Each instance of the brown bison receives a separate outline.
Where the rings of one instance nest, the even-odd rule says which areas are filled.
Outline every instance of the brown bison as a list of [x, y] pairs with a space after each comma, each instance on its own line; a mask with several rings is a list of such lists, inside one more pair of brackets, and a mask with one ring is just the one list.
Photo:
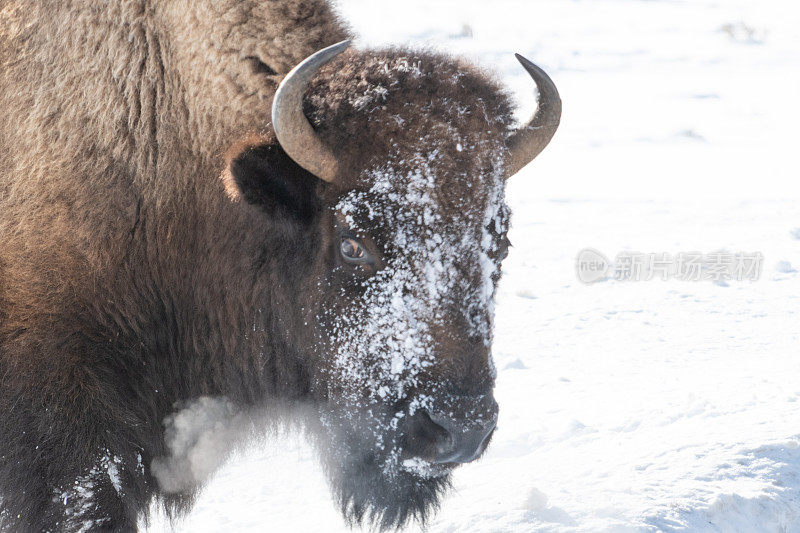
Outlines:
[[223, 401], [222, 417], [246, 417], [254, 409], [294, 413], [313, 436], [345, 518], [390, 528], [433, 511], [455, 465], [474, 460], [486, 447], [496, 423], [491, 356], [493, 296], [507, 248], [508, 209], [503, 201], [504, 181], [543, 150], [558, 126], [561, 102], [551, 80], [533, 64], [520, 59], [540, 89], [539, 109], [531, 123], [514, 132], [508, 96], [488, 75], [465, 63], [434, 53], [404, 50], [346, 51], [348, 32], [322, 0], [211, 0], [111, 1], [0, 0], [0, 527], [14, 531], [133, 530], [155, 497], [172, 513], [188, 507], [201, 479], [174, 480], [175, 413], [205, 400]]

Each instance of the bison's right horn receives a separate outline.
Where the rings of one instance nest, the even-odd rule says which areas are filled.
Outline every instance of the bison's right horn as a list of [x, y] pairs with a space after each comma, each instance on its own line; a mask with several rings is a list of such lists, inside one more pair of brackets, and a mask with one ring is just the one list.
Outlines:
[[330, 149], [319, 138], [303, 112], [303, 98], [308, 84], [319, 70], [350, 46], [351, 41], [347, 40], [321, 50], [307, 58], [288, 73], [279, 86], [274, 97], [272, 111], [273, 129], [282, 148], [298, 165], [325, 181], [332, 182], [338, 171], [338, 161]]
[[539, 93], [538, 109], [534, 116], [527, 125], [520, 128], [508, 138], [507, 145], [511, 156], [510, 167], [507, 177], [514, 175], [535, 158], [549, 143], [559, 126], [562, 107], [560, 96], [554, 83], [544, 71], [536, 65], [519, 54], [515, 54], [517, 58], [536, 83]]

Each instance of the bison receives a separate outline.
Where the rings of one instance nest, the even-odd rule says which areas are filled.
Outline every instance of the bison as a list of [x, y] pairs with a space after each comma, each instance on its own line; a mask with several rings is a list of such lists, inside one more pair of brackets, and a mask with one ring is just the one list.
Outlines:
[[389, 528], [425, 518], [436, 508], [454, 467], [477, 458], [485, 449], [498, 420], [491, 352], [494, 292], [508, 247], [509, 210], [504, 202], [504, 183], [548, 144], [559, 123], [561, 103], [553, 83], [536, 65], [519, 58], [539, 88], [539, 109], [529, 124], [514, 130], [510, 97], [486, 72], [447, 55], [403, 49], [353, 50], [346, 41], [351, 35], [323, 0], [131, 0], [127, 2], [4, 0], [0, 5], [0, 528], [16, 531], [134, 530], [155, 498], [172, 514], [188, 508], [201, 480], [167, 480], [175, 417], [203, 400], [222, 407], [222, 417], [245, 416], [254, 408], [301, 422], [318, 448], [335, 497], [347, 521]]

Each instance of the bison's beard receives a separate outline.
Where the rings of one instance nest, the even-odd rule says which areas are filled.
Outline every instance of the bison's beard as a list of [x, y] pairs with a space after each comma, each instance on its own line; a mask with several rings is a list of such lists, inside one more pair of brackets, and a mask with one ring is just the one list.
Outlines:
[[450, 473], [434, 477], [423, 477], [418, 474], [406, 471], [399, 471], [388, 475], [383, 471], [382, 458], [375, 455], [356, 454], [349, 462], [341, 465], [330, 465], [328, 473], [332, 483], [336, 499], [345, 518], [351, 525], [366, 523], [384, 529], [397, 528], [412, 520], [425, 523], [431, 513], [438, 509], [441, 495], [450, 487]]
[[318, 422], [316, 440], [334, 496], [346, 521], [351, 525], [366, 525], [384, 530], [398, 528], [411, 521], [423, 524], [438, 510], [441, 497], [451, 485], [451, 469], [404, 459], [401, 446], [402, 434], [391, 416], [380, 416], [371, 411], [356, 415], [331, 412], [323, 413]]

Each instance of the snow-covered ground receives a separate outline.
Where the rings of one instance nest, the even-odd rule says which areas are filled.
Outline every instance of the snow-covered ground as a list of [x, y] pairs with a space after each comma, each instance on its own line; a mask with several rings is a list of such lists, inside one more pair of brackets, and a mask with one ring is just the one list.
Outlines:
[[[508, 198], [514, 212], [511, 250], [499, 292], [495, 360], [499, 371], [496, 394], [501, 407], [499, 429], [485, 458], [457, 470], [455, 487], [429, 531], [800, 531], [800, 273], [800, 177], [797, 160], [800, 122], [800, 7], [793, 0], [437, 0], [341, 0], [341, 11], [368, 46], [386, 43], [431, 46], [460, 53], [496, 71], [519, 97], [524, 115], [534, 108], [533, 86], [512, 55], [519, 51], [544, 67], [559, 86], [564, 104], [562, 128], [544, 154], [509, 183]], [[192, 514], [173, 526], [178, 531], [338, 531], [347, 529], [333, 505], [313, 451], [296, 435], [280, 435], [237, 456], [208, 484]], [[575, 256], [584, 247], [594, 247], [612, 258], [619, 252], [761, 251], [764, 258], [761, 280], [723, 283], [678, 281], [608, 281], [586, 286], [575, 278]], [[150, 525], [153, 532], [171, 529], [162, 516]]]

